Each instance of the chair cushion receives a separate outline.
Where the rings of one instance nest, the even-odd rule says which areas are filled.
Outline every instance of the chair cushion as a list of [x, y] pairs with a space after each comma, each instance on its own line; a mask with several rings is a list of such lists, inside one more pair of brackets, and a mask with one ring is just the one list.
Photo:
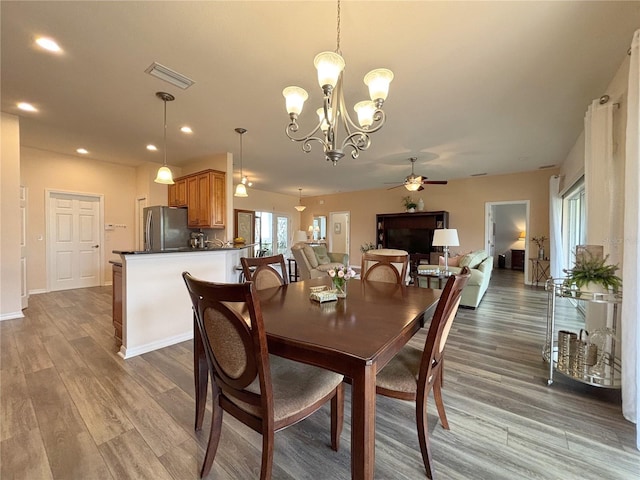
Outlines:
[[326, 264], [318, 265], [317, 270], [323, 272], [327, 272], [327, 274], [329, 270], [338, 268], [344, 264], [341, 263], [332, 262]]
[[314, 251], [319, 265], [322, 265], [330, 263], [331, 261], [327, 251], [326, 246], [322, 245], [318, 246], [316, 246], [312, 247]]
[[390, 390], [409, 393], [415, 393], [417, 390], [417, 383], [422, 355], [423, 351], [408, 344], [377, 374], [376, 381], [377, 386]]
[[[274, 420], [278, 421], [288, 417], [294, 415], [327, 395], [343, 381], [344, 376], [324, 369], [294, 361], [273, 355], [269, 355], [274, 405]], [[229, 399], [240, 408], [255, 416], [260, 417], [260, 412], [258, 408], [247, 404], [230, 396]], [[258, 394], [260, 393], [259, 381], [257, 377], [245, 390]]]
[[[459, 262], [462, 257], [462, 255], [458, 255], [454, 256], [449, 256], [448, 259], [448, 266], [451, 267], [457, 267], [459, 266]], [[445, 261], [444, 256], [439, 256], [439, 263], [440, 267], [445, 265]]]
[[304, 245], [303, 250], [304, 253], [307, 258], [308, 262], [309, 263], [311, 268], [317, 268], [319, 264], [319, 263], [313, 248], [309, 245]]

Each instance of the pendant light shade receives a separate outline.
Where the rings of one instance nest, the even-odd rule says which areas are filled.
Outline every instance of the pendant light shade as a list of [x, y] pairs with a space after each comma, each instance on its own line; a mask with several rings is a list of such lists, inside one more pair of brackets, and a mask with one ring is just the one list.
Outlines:
[[234, 194], [235, 197], [248, 197], [246, 186], [246, 179], [243, 174], [242, 164], [243, 154], [243, 143], [242, 139], [243, 135], [247, 130], [243, 128], [239, 127], [234, 129], [240, 136], [240, 175], [241, 181], [236, 186]]
[[302, 205], [301, 198], [301, 193], [302, 189], [300, 188], [299, 188], [300, 196], [298, 204], [294, 208], [299, 212], [301, 212], [305, 210], [306, 208], [306, 206]]
[[156, 92], [156, 96], [164, 101], [164, 111], [163, 134], [163, 140], [164, 144], [163, 149], [164, 157], [163, 166], [159, 168], [157, 175], [154, 181], [156, 183], [171, 185], [175, 183], [173, 179], [171, 170], [167, 167], [167, 149], [166, 145], [167, 115], [167, 101], [171, 101], [176, 100], [174, 96], [165, 92]]

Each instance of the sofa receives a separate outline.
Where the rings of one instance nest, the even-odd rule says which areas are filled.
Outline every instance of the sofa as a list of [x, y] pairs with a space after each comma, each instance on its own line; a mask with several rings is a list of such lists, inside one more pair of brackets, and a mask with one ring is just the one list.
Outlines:
[[[468, 282], [463, 291], [461, 299], [460, 306], [473, 309], [477, 308], [485, 293], [488, 287], [493, 268], [493, 257], [487, 255], [486, 250], [478, 250], [467, 254], [454, 256], [449, 258], [449, 271], [453, 273], [459, 273], [464, 266], [470, 267], [471, 275]], [[444, 261], [443, 257], [440, 265], [428, 265], [420, 264], [417, 268], [417, 280], [420, 287], [429, 287], [429, 278], [420, 276], [421, 272], [431, 271], [439, 269], [441, 272], [444, 268]]]
[[292, 254], [297, 264], [299, 275], [301, 280], [309, 279], [327, 275], [329, 270], [340, 265], [348, 265], [348, 254], [328, 252], [325, 245], [316, 245], [312, 246], [302, 242], [294, 244], [291, 248]]

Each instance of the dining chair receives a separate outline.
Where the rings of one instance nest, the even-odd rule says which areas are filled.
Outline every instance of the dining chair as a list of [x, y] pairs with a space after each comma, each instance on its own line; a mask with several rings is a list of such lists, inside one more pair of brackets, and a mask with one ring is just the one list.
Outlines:
[[407, 271], [409, 257], [408, 254], [403, 255], [401, 254], [387, 255], [371, 252], [365, 252], [362, 257], [361, 268], [361, 276], [362, 280], [378, 281], [382, 282], [402, 284], [404, 283]]
[[249, 282], [241, 284], [222, 284], [206, 282], [195, 278], [187, 272], [183, 272], [183, 277], [192, 301], [197, 330], [193, 335], [200, 335], [204, 348], [212, 387], [213, 413], [210, 434], [201, 473], [202, 478], [210, 472], [221, 436], [223, 412], [228, 413], [262, 435], [262, 456], [260, 480], [267, 480], [271, 478], [274, 448], [274, 433], [305, 419], [331, 400], [331, 448], [337, 452], [344, 419], [344, 399], [343, 376], [327, 370], [269, 354], [261, 309], [254, 284]]
[[442, 377], [445, 344], [460, 303], [462, 291], [470, 276], [469, 267], [464, 267], [458, 275], [451, 275], [446, 283], [427, 332], [426, 340], [422, 349], [408, 344], [376, 375], [376, 393], [383, 396], [415, 401], [417, 429], [422, 457], [428, 479], [432, 479], [434, 471], [428, 437], [427, 410], [427, 396], [432, 389], [442, 427], [448, 430], [449, 426], [442, 398]]
[[[252, 281], [258, 290], [280, 286], [287, 283], [287, 277], [284, 256], [280, 253], [279, 255], [260, 257], [241, 257], [241, 263], [246, 281]], [[280, 271], [273, 267], [279, 265]]]

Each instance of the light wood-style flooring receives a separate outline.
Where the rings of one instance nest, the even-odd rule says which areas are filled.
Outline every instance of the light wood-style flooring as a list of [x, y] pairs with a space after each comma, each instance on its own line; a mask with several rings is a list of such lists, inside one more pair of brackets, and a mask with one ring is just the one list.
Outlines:
[[[0, 322], [0, 479], [14, 479], [196, 479], [203, 459], [209, 424], [200, 433], [193, 430], [194, 402], [191, 341], [124, 361], [117, 356], [111, 323], [111, 287], [103, 287], [33, 295], [25, 318]], [[554, 385], [546, 386], [547, 369], [540, 356], [545, 332], [546, 294], [542, 288], [523, 286], [521, 272], [495, 270], [488, 292], [477, 310], [460, 310], [448, 342], [443, 394], [451, 430], [445, 431], [437, 421], [434, 405], [430, 404], [431, 445], [438, 479], [572, 479], [640, 479], [640, 453], [635, 448], [635, 426], [622, 418], [619, 392], [582, 385], [557, 375]], [[273, 477], [277, 479], [350, 479], [350, 398], [347, 387], [344, 428], [340, 452], [331, 451], [329, 408], [276, 435]], [[376, 427], [376, 479], [425, 479], [418, 445], [413, 403], [378, 397]], [[234, 480], [259, 478], [261, 437], [226, 414], [219, 451], [208, 479]], [[577, 319], [571, 307], [563, 310], [569, 324]], [[411, 341], [425, 341], [423, 331]]]

